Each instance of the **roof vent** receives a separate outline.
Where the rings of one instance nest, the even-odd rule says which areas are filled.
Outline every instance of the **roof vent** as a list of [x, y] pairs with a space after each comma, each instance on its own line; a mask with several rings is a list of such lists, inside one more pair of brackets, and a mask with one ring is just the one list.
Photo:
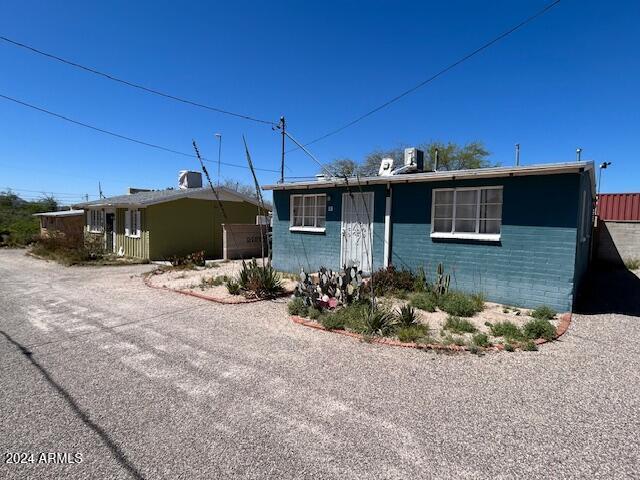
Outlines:
[[183, 170], [179, 172], [178, 183], [179, 188], [183, 190], [193, 188], [202, 188], [202, 176], [201, 172]]

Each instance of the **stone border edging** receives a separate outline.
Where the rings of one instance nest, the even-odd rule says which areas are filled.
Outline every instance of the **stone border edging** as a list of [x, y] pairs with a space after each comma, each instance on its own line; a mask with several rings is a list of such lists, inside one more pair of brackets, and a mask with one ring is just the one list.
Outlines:
[[[402, 341], [386, 338], [374, 338], [368, 340], [372, 343], [398, 347], [454, 352], [465, 351], [470, 351], [467, 346], [432, 344], [420, 344], [413, 342], [400, 342]], [[293, 322], [308, 327], [327, 332], [334, 333], [358, 339], [362, 341], [365, 337], [360, 334], [343, 330], [328, 330], [318, 322], [294, 315], [290, 317]], [[556, 328], [556, 334], [552, 342], [565, 334], [571, 324], [572, 316], [571, 311], [561, 315], [559, 323]], [[485, 350], [501, 351], [504, 350], [504, 345], [500, 344], [485, 348]], [[541, 345], [550, 341], [540, 338], [533, 341], [537, 345]]]

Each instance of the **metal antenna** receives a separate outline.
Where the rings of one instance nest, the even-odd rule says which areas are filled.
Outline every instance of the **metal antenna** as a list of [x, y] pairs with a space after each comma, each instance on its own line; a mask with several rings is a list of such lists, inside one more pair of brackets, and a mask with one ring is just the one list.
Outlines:
[[517, 143], [515, 145], [515, 165], [518, 166], [520, 165], [520, 145], [521, 144]]

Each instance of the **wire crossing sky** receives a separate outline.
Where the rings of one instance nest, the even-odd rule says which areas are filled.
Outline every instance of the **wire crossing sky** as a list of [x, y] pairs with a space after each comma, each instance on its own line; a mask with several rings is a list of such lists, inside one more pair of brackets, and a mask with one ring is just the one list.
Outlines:
[[[640, 36], [632, 20], [640, 15], [639, 4], [625, 0], [612, 5], [591, 1], [499, 0], [490, 4], [458, 0], [447, 2], [282, 2], [278, 4], [239, 1], [229, 5], [190, 1], [178, 7], [143, 1], [132, 4], [122, 1], [88, 6], [75, 0], [54, 6], [28, 0], [4, 2], [0, 21], [0, 66], [0, 91], [4, 98], [0, 105], [0, 188], [97, 194], [99, 180], [106, 195], [121, 194], [127, 187], [156, 188], [175, 186], [179, 169], [200, 169], [191, 151], [191, 140], [196, 139], [204, 157], [217, 161], [218, 134], [222, 134], [222, 177], [245, 183], [252, 182], [244, 157], [242, 135], [246, 136], [262, 184], [278, 180], [281, 137], [271, 126], [282, 114], [300, 144], [322, 138], [311, 151], [324, 164], [336, 158], [362, 159], [370, 151], [437, 140], [457, 142], [482, 141], [492, 153], [491, 161], [512, 165], [515, 143], [520, 143], [522, 164], [573, 160], [577, 146], [583, 149], [583, 159], [612, 162], [603, 179], [603, 191], [640, 191], [636, 178], [640, 177], [633, 155], [640, 119], [640, 103], [633, 80], [640, 72], [640, 62], [634, 51]], [[288, 152], [286, 177], [314, 175], [320, 169], [301, 149]], [[296, 147], [288, 138], [287, 150]]]

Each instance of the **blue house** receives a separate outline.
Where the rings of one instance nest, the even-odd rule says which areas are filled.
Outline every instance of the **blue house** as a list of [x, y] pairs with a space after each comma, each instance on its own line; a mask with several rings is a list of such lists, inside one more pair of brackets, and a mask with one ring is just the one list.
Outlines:
[[265, 190], [273, 190], [273, 264], [276, 269], [289, 272], [316, 271], [321, 266], [337, 269], [354, 263], [367, 273], [391, 265], [414, 270], [422, 267], [431, 275], [441, 261], [451, 276], [452, 288], [469, 292], [482, 292], [489, 301], [524, 307], [548, 305], [560, 311], [569, 311], [589, 263], [595, 183], [593, 162], [573, 162], [539, 165], [415, 173], [359, 178], [320, 177], [317, 181], [286, 183], [265, 186]]

